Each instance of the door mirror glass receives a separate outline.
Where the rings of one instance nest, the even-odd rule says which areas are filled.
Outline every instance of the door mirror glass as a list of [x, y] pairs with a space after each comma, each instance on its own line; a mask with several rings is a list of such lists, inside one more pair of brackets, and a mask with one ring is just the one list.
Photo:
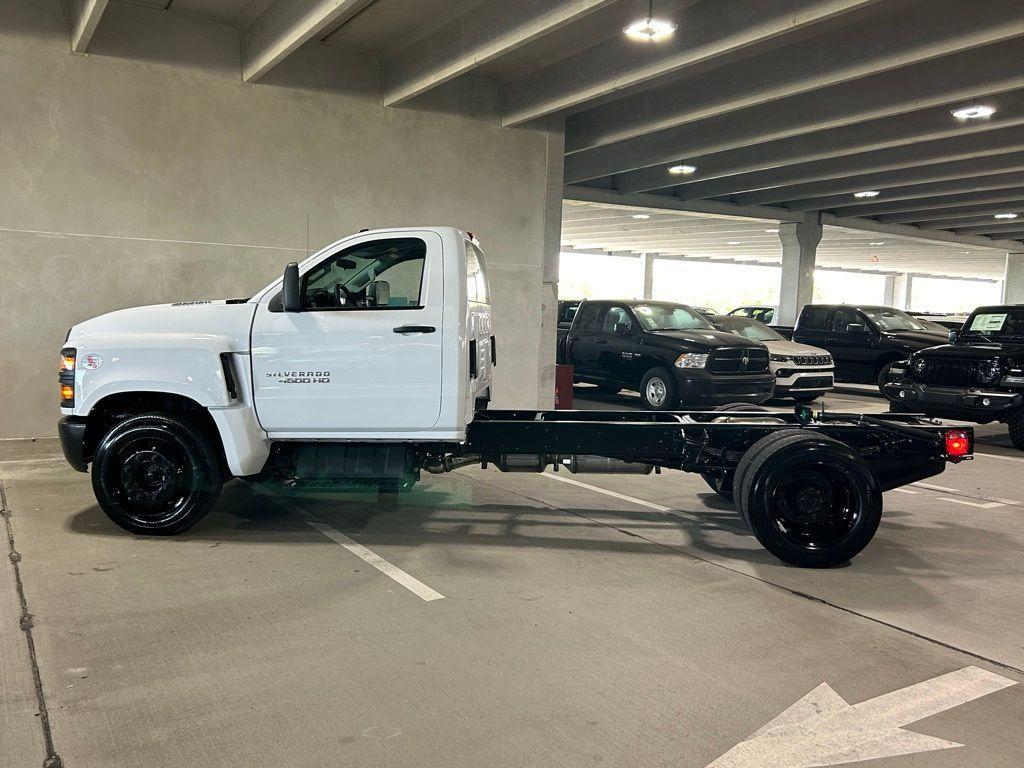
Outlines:
[[614, 332], [619, 335], [628, 335], [630, 331], [630, 324], [620, 322], [615, 324], [614, 328]]
[[958, 332], [955, 330], [950, 330], [948, 334], [948, 339], [950, 343], [956, 343], [958, 336]]
[[846, 325], [846, 332], [853, 333], [861, 334], [865, 332], [866, 328], [864, 324], [860, 323], [850, 323]]
[[298, 265], [295, 261], [287, 265], [284, 271], [283, 279], [282, 298], [282, 307], [285, 312], [297, 312], [301, 311], [301, 298], [300, 281]]

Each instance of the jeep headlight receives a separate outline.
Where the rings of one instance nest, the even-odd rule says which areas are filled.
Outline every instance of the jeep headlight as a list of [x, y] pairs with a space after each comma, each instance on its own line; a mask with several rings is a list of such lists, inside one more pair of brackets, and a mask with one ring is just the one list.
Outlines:
[[775, 362], [783, 363], [787, 362], [791, 362], [792, 358], [788, 355], [774, 354], [770, 354], [770, 361]]
[[684, 353], [677, 358], [674, 364], [676, 368], [705, 368], [709, 355], [708, 353]]
[[922, 373], [926, 365], [926, 362], [924, 358], [917, 358], [912, 361], [912, 366], [913, 370], [917, 373]]

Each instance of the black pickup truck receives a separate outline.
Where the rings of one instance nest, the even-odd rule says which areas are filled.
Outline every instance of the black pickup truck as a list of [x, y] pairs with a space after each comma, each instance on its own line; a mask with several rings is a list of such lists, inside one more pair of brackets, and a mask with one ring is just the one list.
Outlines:
[[911, 353], [946, 342], [947, 335], [929, 329], [920, 321], [901, 310], [885, 306], [812, 304], [803, 306], [792, 335], [792, 341], [826, 349], [834, 359], [836, 369], [835, 380], [860, 383], [876, 383], [881, 388], [892, 365], [907, 358]]
[[718, 331], [695, 309], [674, 303], [633, 300], [586, 300], [580, 304], [568, 329], [559, 340], [557, 362], [574, 365], [574, 381], [595, 384], [605, 393], [615, 393], [623, 389], [638, 390], [646, 407], [652, 410], [672, 410], [678, 404], [714, 405], [734, 402], [761, 403], [773, 396], [774, 376], [769, 368], [769, 353], [764, 345], [737, 335]]
[[922, 413], [931, 416], [983, 423], [999, 421], [1007, 424], [1013, 446], [1024, 450], [1024, 304], [980, 307], [974, 311], [959, 331], [949, 332], [949, 343], [916, 352], [904, 363], [891, 367], [882, 391], [889, 400], [893, 411]]

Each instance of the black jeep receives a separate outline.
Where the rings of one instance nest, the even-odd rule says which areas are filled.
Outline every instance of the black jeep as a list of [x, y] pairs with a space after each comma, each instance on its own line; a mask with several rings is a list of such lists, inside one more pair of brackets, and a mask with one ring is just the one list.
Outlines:
[[1024, 304], [980, 307], [974, 311], [959, 331], [950, 331], [949, 343], [915, 352], [904, 362], [891, 367], [882, 389], [891, 404], [891, 410], [920, 413], [932, 416], [984, 423], [998, 421], [1008, 424], [1012, 444], [1019, 449], [1024, 449]]

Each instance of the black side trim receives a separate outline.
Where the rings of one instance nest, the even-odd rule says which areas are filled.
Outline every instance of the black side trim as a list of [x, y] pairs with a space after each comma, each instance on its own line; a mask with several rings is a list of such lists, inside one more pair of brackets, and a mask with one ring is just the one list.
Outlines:
[[470, 378], [476, 378], [478, 373], [477, 348], [477, 344], [475, 339], [469, 341], [469, 372]]
[[224, 376], [226, 389], [229, 396], [233, 400], [238, 398], [237, 387], [232, 365], [232, 357], [231, 353], [225, 352], [220, 354]]
[[492, 366], [496, 366], [497, 362], [496, 355], [496, 339], [495, 335], [491, 335], [490, 339], [491, 343], [491, 362]]

